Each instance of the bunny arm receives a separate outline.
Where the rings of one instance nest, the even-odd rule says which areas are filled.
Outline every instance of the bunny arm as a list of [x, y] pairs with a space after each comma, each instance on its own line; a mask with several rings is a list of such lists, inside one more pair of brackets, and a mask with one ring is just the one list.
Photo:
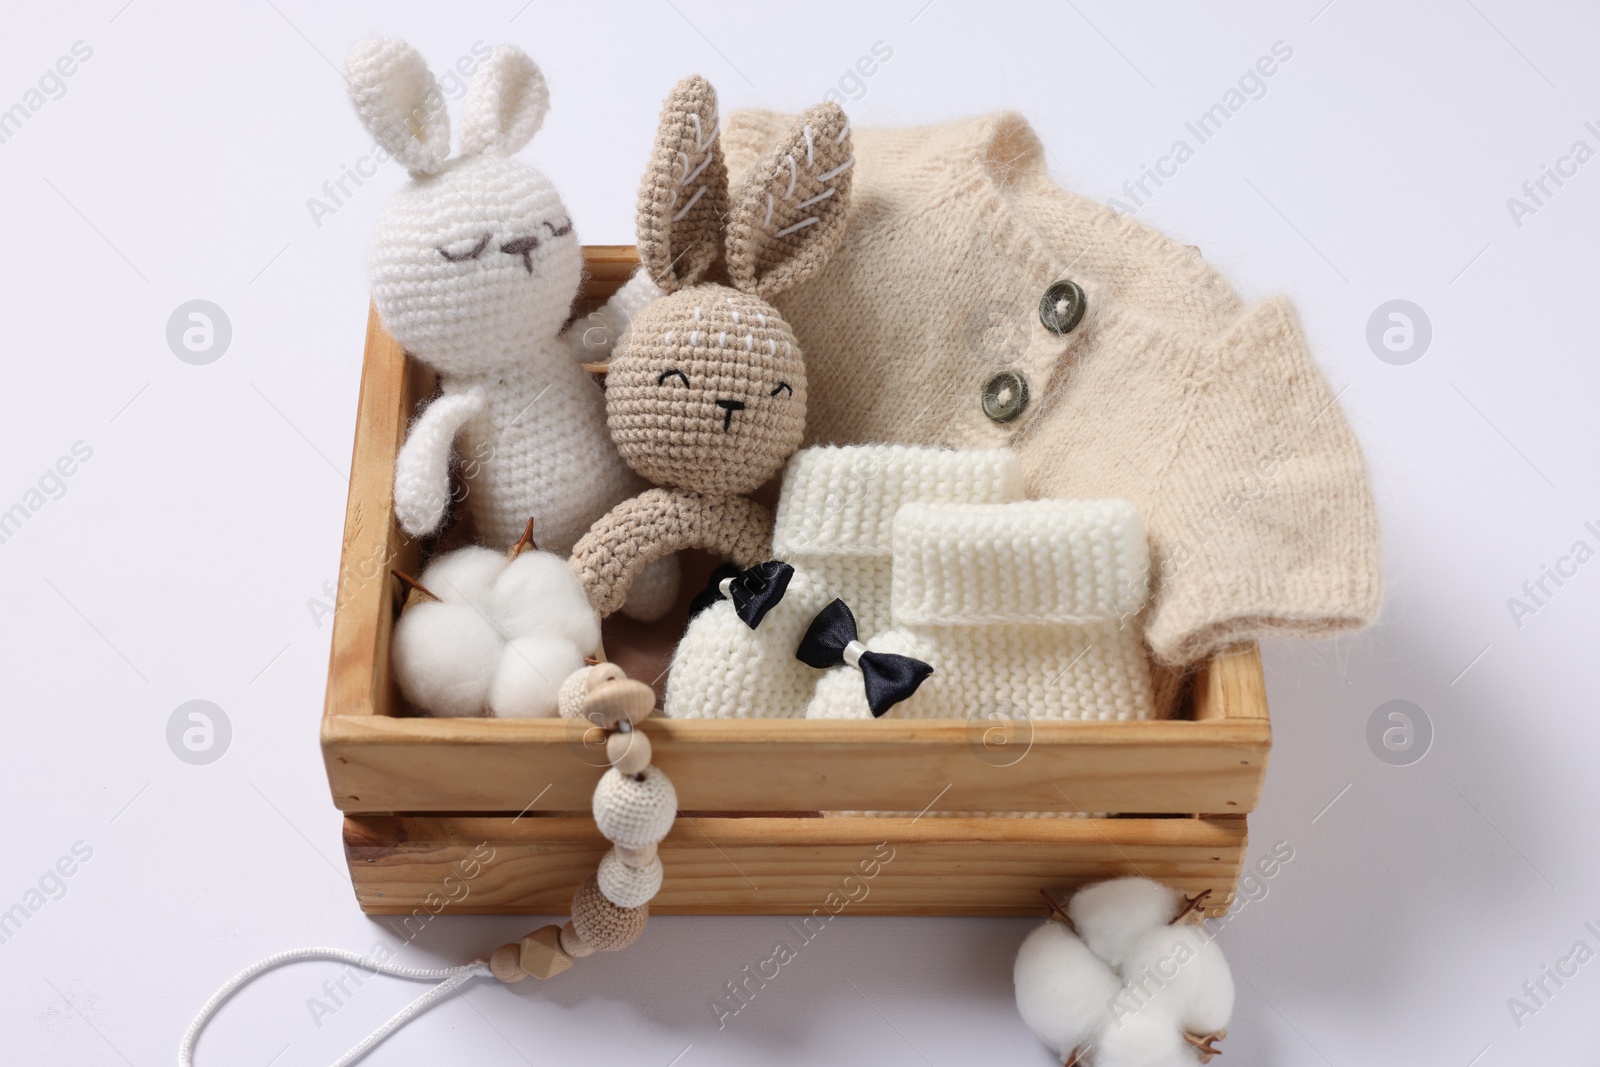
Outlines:
[[740, 496], [715, 496], [657, 486], [623, 502], [602, 517], [575, 545], [570, 560], [595, 610], [604, 618], [622, 607], [633, 579], [654, 560], [686, 548], [698, 548], [712, 552], [744, 568], [760, 562], [769, 556], [774, 518], [766, 507]]
[[434, 400], [414, 422], [396, 460], [394, 480], [394, 513], [403, 530], [413, 538], [431, 534], [443, 519], [450, 500], [449, 465], [454, 440], [461, 428], [484, 409], [486, 398], [480, 388], [461, 393], [447, 393]]
[[641, 308], [664, 294], [641, 267], [602, 307], [570, 324], [562, 338], [576, 359], [582, 362], [599, 363], [608, 359], [617, 340]]

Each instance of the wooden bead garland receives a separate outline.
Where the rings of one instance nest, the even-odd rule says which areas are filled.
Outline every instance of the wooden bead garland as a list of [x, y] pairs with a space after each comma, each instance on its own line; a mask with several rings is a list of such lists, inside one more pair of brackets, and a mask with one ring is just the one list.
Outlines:
[[575, 961], [597, 952], [617, 951], [630, 945], [643, 931], [648, 918], [649, 902], [659, 890], [664, 875], [656, 844], [668, 833], [676, 816], [677, 798], [672, 782], [651, 764], [652, 748], [647, 736], [634, 728], [653, 712], [655, 696], [650, 687], [625, 675], [615, 664], [602, 663], [575, 671], [560, 687], [559, 706], [562, 717], [586, 719], [607, 731], [606, 750], [611, 767], [602, 777], [593, 796], [593, 810], [598, 828], [614, 847], [603, 857], [598, 870], [578, 887], [571, 906], [571, 917], [564, 925], [539, 928], [517, 943], [504, 945], [490, 957], [490, 971], [503, 982], [514, 983], [529, 977], [545, 979], [569, 969]]

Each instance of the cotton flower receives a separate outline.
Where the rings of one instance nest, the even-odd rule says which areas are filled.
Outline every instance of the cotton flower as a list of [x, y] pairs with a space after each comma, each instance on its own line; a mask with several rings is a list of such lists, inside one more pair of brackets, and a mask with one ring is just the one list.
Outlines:
[[1219, 947], [1203, 927], [1182, 920], [1191, 906], [1179, 892], [1142, 878], [1123, 878], [1086, 887], [1073, 897], [1067, 908], [1030, 934], [1019, 950], [1014, 969], [1018, 1011], [1032, 1031], [1068, 1063], [1085, 1067], [1190, 1067], [1208, 1062], [1216, 1051], [1209, 1045], [1220, 1038], [1232, 1013], [1235, 992], [1231, 973]]
[[401, 691], [412, 704], [434, 715], [523, 718], [555, 715], [560, 685], [599, 647], [600, 626], [577, 578], [563, 558], [548, 552], [527, 549], [510, 560], [503, 552], [470, 546], [443, 555], [430, 564], [418, 581], [435, 599], [415, 595], [395, 624], [391, 656]]

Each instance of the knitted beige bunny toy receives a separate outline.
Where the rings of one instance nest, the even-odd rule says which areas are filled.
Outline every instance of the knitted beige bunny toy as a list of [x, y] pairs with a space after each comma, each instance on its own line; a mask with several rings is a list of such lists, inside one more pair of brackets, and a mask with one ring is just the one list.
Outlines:
[[687, 547], [703, 548], [749, 568], [770, 552], [772, 515], [745, 496], [778, 473], [803, 438], [807, 395], [804, 362], [792, 330], [767, 300], [817, 272], [837, 247], [845, 228], [853, 159], [847, 119], [837, 104], [823, 103], [802, 114], [731, 198], [718, 133], [715, 92], [705, 79], [694, 75], [677, 84], [665, 104], [657, 140], [641, 188], [637, 227], [643, 270], [667, 295], [641, 308], [617, 343], [607, 376], [606, 403], [609, 432], [626, 463], [657, 486], [612, 508], [575, 545], [570, 559], [598, 613], [608, 615], [621, 606], [635, 577], [653, 560]]

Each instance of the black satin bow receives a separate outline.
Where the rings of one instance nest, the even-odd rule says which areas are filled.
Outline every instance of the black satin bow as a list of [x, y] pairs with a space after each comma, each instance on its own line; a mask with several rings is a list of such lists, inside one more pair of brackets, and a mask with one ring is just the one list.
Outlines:
[[[868, 705], [874, 717], [880, 717], [894, 705], [912, 696], [924, 680], [933, 673], [934, 668], [925, 662], [899, 654], [863, 651], [855, 664], [863, 674]], [[835, 599], [818, 613], [808, 628], [796, 652], [796, 658], [815, 668], [831, 668], [845, 663], [844, 654], [849, 645], [857, 640], [857, 625], [852, 612], [842, 600]]]
[[[691, 602], [689, 614], [691, 618], [708, 608], [726, 595], [733, 603], [736, 615], [752, 630], [758, 627], [765, 615], [782, 600], [794, 571], [793, 566], [772, 559], [742, 571], [732, 564], [722, 564], [713, 571], [707, 585]], [[725, 595], [723, 590], [725, 582], [728, 587]]]

